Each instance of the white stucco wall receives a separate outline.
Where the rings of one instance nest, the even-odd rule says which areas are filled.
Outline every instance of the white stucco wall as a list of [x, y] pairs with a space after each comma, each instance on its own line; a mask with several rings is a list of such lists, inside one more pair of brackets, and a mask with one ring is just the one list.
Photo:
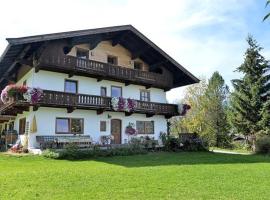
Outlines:
[[[124, 143], [128, 140], [128, 136], [125, 133], [125, 128], [130, 122], [136, 124], [136, 120], [149, 121], [154, 121], [154, 134], [149, 134], [150, 137], [154, 137], [155, 139], [159, 139], [160, 132], [167, 132], [167, 124], [166, 119], [162, 116], [155, 116], [148, 118], [143, 114], [134, 114], [127, 117], [124, 113], [118, 112], [105, 112], [101, 115], [97, 115], [95, 110], [76, 110], [71, 113], [67, 113], [66, 109], [60, 108], [44, 108], [40, 107], [37, 111], [30, 113], [27, 118], [30, 122], [34, 114], [36, 117], [38, 133], [29, 133], [29, 148], [37, 148], [36, 137], [38, 135], [55, 135], [55, 126], [56, 118], [59, 117], [84, 118], [84, 135], [90, 135], [95, 142], [99, 142], [102, 135], [110, 135], [111, 131], [110, 123], [111, 119], [118, 119], [122, 120], [122, 143]], [[106, 121], [106, 132], [100, 132], [100, 121]], [[56, 134], [59, 135], [69, 135], [67, 134]], [[112, 118], [107, 118], [109, 114]]]
[[[145, 89], [144, 86], [135, 85], [131, 85], [125, 86], [125, 84], [113, 81], [103, 80], [99, 82], [94, 78], [85, 77], [81, 76], [73, 76], [72, 78], [68, 78], [68, 74], [52, 72], [48, 71], [40, 70], [38, 73], [34, 73], [34, 76], [32, 78], [32, 83], [34, 87], [39, 87], [43, 89], [53, 90], [58, 91], [64, 91], [64, 87], [65, 79], [78, 80], [78, 93], [85, 94], [100, 95], [100, 87], [107, 87], [107, 96], [111, 96], [111, 86], [121, 86], [124, 99], [125, 98], [130, 98], [140, 100], [140, 89]], [[152, 102], [166, 103], [166, 94], [163, 89], [153, 88], [149, 88], [150, 92], [150, 98]]]
[[32, 69], [26, 73], [20, 80], [18, 80], [16, 84], [18, 85], [22, 85], [25, 80], [27, 84], [27, 86], [32, 87], [33, 85], [34, 77], [35, 73], [34, 75], [34, 69]]

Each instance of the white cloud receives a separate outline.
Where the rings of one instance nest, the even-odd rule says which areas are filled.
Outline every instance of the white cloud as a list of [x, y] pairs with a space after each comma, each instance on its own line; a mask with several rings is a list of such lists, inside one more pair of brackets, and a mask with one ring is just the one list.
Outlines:
[[[228, 84], [230, 79], [239, 75], [231, 72], [241, 63], [245, 47], [245, 43], [244, 39], [248, 34], [250, 26], [246, 18], [246, 10], [258, 3], [256, 0], [247, 0], [243, 1], [231, 0], [172, 0], [168, 1], [158, 0], [126, 0], [115, 1], [103, 0], [79, 0], [75, 1], [67, 0], [60, 0], [56, 1], [50, 0], [30, 0], [24, 1], [16, 0], [0, 1], [1, 36], [0, 34], [0, 52], [3, 51], [8, 42], [4, 41], [6, 37], [17, 37], [40, 34], [85, 29], [108, 26], [127, 24], [133, 25], [190, 71], [197, 76], [206, 75], [208, 78], [214, 70], [219, 70], [225, 78]], [[168, 98], [170, 102], [181, 97], [182, 89], [177, 89], [167, 93]], [[175, 91], [179, 94], [175, 96]]]

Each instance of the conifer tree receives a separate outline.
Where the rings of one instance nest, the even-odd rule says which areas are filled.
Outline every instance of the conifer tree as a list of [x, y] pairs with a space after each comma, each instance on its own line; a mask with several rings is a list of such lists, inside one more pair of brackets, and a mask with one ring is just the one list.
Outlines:
[[266, 118], [261, 115], [267, 111], [262, 111], [268, 108], [265, 107], [266, 102], [262, 96], [269, 90], [269, 83], [268, 81], [270, 77], [266, 73], [269, 68], [268, 62], [261, 54], [262, 47], [259, 46], [256, 41], [250, 35], [247, 39], [248, 44], [248, 48], [245, 53], [244, 63], [235, 70], [243, 74], [243, 77], [240, 79], [231, 80], [235, 91], [231, 95], [230, 103], [231, 105], [231, 115], [230, 119], [232, 126], [236, 133], [241, 133], [247, 136], [253, 136], [257, 133], [262, 130], [262, 124], [265, 124], [261, 120]]
[[207, 130], [209, 135], [213, 135], [215, 139], [215, 146], [222, 147], [226, 146], [228, 143], [228, 125], [227, 118], [226, 114], [227, 98], [229, 91], [228, 87], [225, 83], [224, 79], [222, 77], [218, 72], [214, 72], [210, 79], [209, 78], [208, 86], [206, 92], [206, 108], [207, 106], [206, 118], [208, 126]]

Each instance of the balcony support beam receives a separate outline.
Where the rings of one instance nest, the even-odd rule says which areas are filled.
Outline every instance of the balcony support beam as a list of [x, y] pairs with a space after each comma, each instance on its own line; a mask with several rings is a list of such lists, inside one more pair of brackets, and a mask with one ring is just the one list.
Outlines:
[[134, 112], [125, 112], [125, 116], [131, 116], [133, 113]]
[[37, 111], [39, 109], [39, 105], [34, 105], [33, 107], [33, 111]]
[[98, 77], [97, 80], [97, 82], [99, 82], [103, 80], [103, 78], [102, 77]]
[[152, 85], [146, 85], [145, 88], [148, 89], [152, 87]]
[[35, 66], [34, 69], [35, 73], [38, 73], [40, 69], [39, 66]]
[[165, 115], [165, 119], [170, 119], [172, 116], [173, 115]]
[[71, 113], [77, 108], [75, 107], [68, 107], [67, 109], [67, 113]]
[[103, 108], [99, 108], [101, 109], [97, 109], [97, 115], [103, 114], [102, 113], [106, 110]]
[[74, 72], [73, 71], [69, 73], [68, 76], [70, 78], [74, 76]]
[[125, 86], [127, 86], [131, 84], [130, 81], [126, 81], [125, 84]]
[[147, 113], [146, 116], [148, 118], [152, 117], [156, 114], [152, 113]]

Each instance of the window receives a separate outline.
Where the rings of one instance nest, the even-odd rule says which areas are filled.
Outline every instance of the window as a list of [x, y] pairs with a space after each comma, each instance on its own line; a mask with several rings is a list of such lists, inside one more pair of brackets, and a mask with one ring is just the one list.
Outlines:
[[143, 101], [148, 101], [149, 103], [150, 99], [150, 91], [148, 90], [141, 90], [140, 93], [140, 100]]
[[121, 97], [122, 95], [122, 87], [112, 86], [111, 89], [111, 97]]
[[83, 127], [84, 123], [83, 119], [77, 118], [56, 118], [56, 133], [59, 134], [83, 134]]
[[154, 134], [154, 121], [136, 121], [136, 127], [139, 135], [140, 134]]
[[117, 57], [115, 56], [108, 55], [107, 59], [107, 63], [114, 65], [117, 65], [118, 64], [117, 59]]
[[106, 97], [107, 95], [107, 88], [105, 87], [101, 87], [101, 93], [100, 91], [101, 96]]
[[26, 118], [23, 118], [19, 120], [19, 134], [21, 135], [25, 134], [26, 120]]
[[77, 93], [78, 88], [77, 87], [77, 81], [71, 80], [65, 80], [65, 87], [64, 91], [70, 93]]
[[77, 48], [76, 56], [79, 58], [84, 59], [89, 59], [89, 51], [87, 50]]
[[106, 130], [106, 121], [100, 121], [100, 130], [101, 132], [105, 132]]
[[136, 61], [134, 61], [134, 69], [141, 70], [143, 69], [143, 63]]

